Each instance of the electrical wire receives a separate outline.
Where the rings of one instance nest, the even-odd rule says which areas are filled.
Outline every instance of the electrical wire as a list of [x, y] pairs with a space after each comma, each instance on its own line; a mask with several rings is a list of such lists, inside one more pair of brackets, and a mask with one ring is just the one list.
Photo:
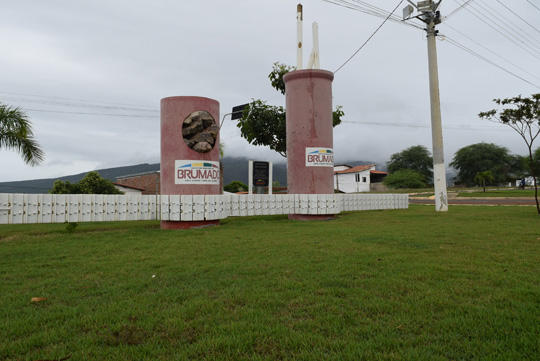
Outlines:
[[[471, 13], [471, 14], [490, 27], [506, 38], [513, 43], [536, 58], [536, 59], [540, 60], [540, 57], [536, 55], [531, 51], [523, 46], [517, 43], [512, 39], [501, 31], [495, 26], [491, 25], [488, 21], [485, 20], [476, 13], [472, 11], [468, 8], [465, 9]], [[459, 4], [460, 3], [456, 1], [458, 0], [453, 0], [456, 2]], [[490, 18], [489, 20], [493, 22]]]
[[393, 10], [380, 25], [372, 34], [358, 49], [352, 56], [348, 59], [338, 68], [334, 71], [334, 75], [336, 73], [342, 68], [355, 56], [356, 56], [359, 51], [371, 40], [393, 14], [397, 9], [403, 2], [405, 0], [400, 0], [399, 4]]
[[[511, 9], [506, 6], [505, 4], [498, 0], [496, 1], [500, 4], [513, 14], [524, 22], [528, 25], [535, 30], [540, 33], [540, 30], [521, 17], [521, 16], [516, 13]], [[536, 7], [535, 5], [531, 3], [534, 7]], [[536, 9], [538, 9], [540, 10], [539, 8]]]
[[536, 6], [536, 5], [531, 2], [531, 0], [527, 0], [529, 4], [530, 4], [534, 7], [540, 11], [540, 8]]
[[459, 7], [453, 11], [448, 15], [444, 17], [445, 20], [448, 19], [464, 8], [466, 6], [472, 3], [475, 0], [468, 0]]
[[23, 96], [43, 98], [54, 99], [74, 101], [101, 104], [105, 104], [125, 106], [131, 107], [142, 108], [151, 108], [152, 110], [156, 108], [154, 108], [150, 106], [142, 105], [125, 104], [119, 103], [109, 102], [97, 101], [93, 100], [77, 99], [61, 97], [56, 97], [39, 95], [31, 94], [25, 94], [21, 93], [11, 92], [0, 91], [0, 94], [6, 94]]
[[[417, 128], [429, 128], [432, 126], [429, 124], [403, 123], [387, 122], [380, 122], [358, 121], [348, 121], [344, 120], [343, 123], [347, 123], [361, 125], [389, 126], [394, 127]], [[471, 131], [503, 131], [507, 130], [497, 127], [486, 127], [476, 128], [469, 125], [456, 125], [448, 124], [443, 126], [443, 128], [448, 130]]]
[[106, 116], [121, 117], [142, 118], [159, 118], [159, 116], [149, 115], [144, 115], [124, 114], [104, 113], [100, 113], [78, 112], [63, 111], [55, 110], [33, 109], [23, 109], [26, 111], [44, 112], [55, 113], [76, 114], [81, 115], [85, 115]]
[[[530, 46], [530, 49], [540, 54], [540, 48], [537, 44], [533, 44], [533, 40], [537, 42], [539, 41], [531, 37], [525, 37], [523, 34], [526, 32], [520, 28], [514, 22], [510, 21], [507, 17], [496, 10], [491, 6], [487, 4], [482, 0], [479, 0], [480, 3], [476, 5], [484, 11], [479, 13], [482, 13], [488, 18], [487, 13], [492, 17], [488, 19], [494, 24], [494, 25], [521, 43], [527, 46]], [[502, 25], [506, 26], [510, 30], [506, 30]], [[480, 5], [481, 2], [484, 6]], [[492, 10], [486, 9], [486, 7]]]
[[534, 75], [518, 65], [512, 62], [491, 50], [482, 44], [476, 41], [467, 35], [447, 23], [443, 23], [443, 25], [448, 27], [452, 29], [454, 31], [473, 42], [477, 45], [501, 59], [511, 65], [517, 68], [525, 73], [530, 76], [540, 81], [540, 78]]
[[[387, 11], [382, 9], [358, 0], [324, 0], [322, 1], [350, 9], [363, 13], [384, 19], [388, 17], [388, 21], [391, 21], [402, 25], [419, 29], [423, 29], [423, 27], [416, 24], [411, 23], [403, 21], [399, 16], [391, 14]], [[352, 4], [350, 1], [352, 1], [359, 4], [359, 5]]]
[[490, 64], [519, 79], [539, 89], [540, 89], [540, 86], [539, 86], [516, 74], [503, 67], [483, 56], [470, 49], [445, 35], [444, 36], [445, 40], [449, 42], [451, 44], [478, 58], [484, 61], [489, 64]]

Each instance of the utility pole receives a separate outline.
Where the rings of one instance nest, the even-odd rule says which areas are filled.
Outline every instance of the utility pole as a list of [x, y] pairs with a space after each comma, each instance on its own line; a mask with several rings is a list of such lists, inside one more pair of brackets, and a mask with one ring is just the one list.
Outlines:
[[[439, 88], [436, 42], [436, 37], [438, 33], [435, 27], [441, 22], [440, 12], [437, 10], [442, 1], [435, 3], [432, 0], [420, 1], [415, 5], [412, 1], [408, 0], [421, 14], [416, 17], [426, 24], [428, 52], [429, 77], [430, 91], [431, 119], [433, 158], [433, 165], [436, 211], [440, 212], [444, 212], [448, 211], [448, 200], [447, 193], [446, 174], [444, 158], [442, 127]], [[404, 17], [408, 17], [411, 12], [404, 10]]]

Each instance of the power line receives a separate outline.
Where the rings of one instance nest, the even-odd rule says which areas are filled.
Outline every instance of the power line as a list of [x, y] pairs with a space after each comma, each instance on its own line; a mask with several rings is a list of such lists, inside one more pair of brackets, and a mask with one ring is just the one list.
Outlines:
[[[540, 60], [540, 58], [528, 49], [519, 44], [518, 44], [512, 39], [494, 26], [489, 23], [481, 17], [474, 12], [467, 8], [466, 10], [470, 12], [471, 14], [490, 27], [519, 47], [527, 52], [539, 60]], [[488, 20], [492, 21], [491, 19]], [[455, 0], [454, 0], [454, 1], [458, 2]]]
[[149, 115], [144, 115], [124, 114], [102, 113], [77, 112], [62, 111], [56, 110], [31, 109], [25, 109], [25, 111], [45, 112], [56, 113], [76, 114], [81, 115], [87, 115], [106, 116], [127, 117], [148, 118], [159, 118], [159, 116]]
[[534, 84], [522, 77], [521, 77], [505, 68], [501, 66], [481, 55], [452, 39], [447, 36], [444, 36], [445, 40], [446, 40], [451, 44], [488, 63], [521, 80], [539, 89], [540, 89], [540, 86]]
[[356, 0], [350, 0], [359, 5], [357, 5], [352, 3], [347, 0], [323, 0], [323, 1], [363, 13], [384, 19], [388, 16], [388, 21], [390, 21], [403, 25], [419, 29], [422, 29], [422, 27], [418, 25], [406, 22], [396, 15], [394, 15], [385, 10], [369, 4], [362, 1]]
[[[394, 127], [417, 128], [431, 128], [430, 124], [405, 123], [385, 122], [356, 121], [345, 121], [344, 119], [343, 123], [347, 123], [361, 125], [389, 126]], [[469, 125], [449, 125], [447, 124], [442, 127], [449, 130], [472, 131], [506, 131], [506, 128], [492, 127], [486, 127], [476, 128]]]
[[535, 5], [535, 4], [530, 1], [532, 0], [527, 0], [529, 4], [530, 4], [534, 7], [540, 11], [540, 8]]
[[[535, 44], [533, 44], [531, 40], [538, 41], [531, 37], [526, 37], [522, 34], [526, 33], [514, 23], [505, 16], [496, 10], [491, 6], [483, 2], [483, 0], [478, 0], [485, 6], [491, 10], [491, 11], [479, 4], [476, 5], [484, 10], [483, 14], [490, 14], [492, 18], [489, 19], [493, 24], [503, 31], [504, 31], [518, 41], [523, 44], [530, 47], [530, 49], [538, 53], [539, 46]], [[505, 25], [509, 30], [507, 30], [501, 25]], [[492, 10], [495, 14], [491, 13]], [[486, 19], [488, 16], [486, 15]]]
[[41, 95], [29, 94], [18, 93], [14, 92], [10, 92], [0, 91], [0, 94], [9, 94], [13, 95], [26, 96], [42, 98], [55, 99], [74, 101], [93, 103], [102, 104], [106, 104], [126, 106], [132, 107], [145, 108], [150, 108], [154, 109], [153, 107], [144, 105], [138, 105], [118, 103], [111, 102], [107, 102], [91, 100], [79, 99], [60, 97], [45, 96]]
[[334, 75], [336, 73], [342, 68], [366, 45], [384, 25], [397, 9], [403, 2], [405, 0], [401, 0], [397, 6], [394, 9], [385, 19], [381, 24], [375, 31], [360, 47], [354, 54], [341, 65], [338, 69], [334, 71]]
[[[519, 15], [509, 8], [503, 3], [501, 1], [497, 0], [498, 3], [500, 4], [524, 22], [535, 30], [540, 33], [540, 30], [539, 30], [534, 26], [528, 22]], [[536, 7], [535, 5], [531, 3], [534, 7]], [[538, 9], [540, 10], [539, 8], [536, 9]], [[529, 2], [530, 4], [530, 1]]]
[[468, 0], [459, 7], [453, 11], [448, 15], [444, 17], [444, 19], [448, 19], [464, 8], [466, 6], [472, 3], [473, 0]]
[[482, 44], [476, 41], [467, 35], [447, 23], [443, 23], [444, 25], [449, 27], [453, 30], [460, 34], [484, 49], [501, 59], [522, 71], [528, 75], [538, 80], [540, 80], [540, 78], [532, 74], [523, 68], [513, 63], [507, 59], [496, 53], [488, 48]]

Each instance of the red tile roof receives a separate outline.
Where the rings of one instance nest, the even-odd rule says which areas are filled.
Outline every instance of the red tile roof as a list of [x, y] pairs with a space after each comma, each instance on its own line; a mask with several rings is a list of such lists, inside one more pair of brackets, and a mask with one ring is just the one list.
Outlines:
[[340, 171], [335, 171], [334, 174], [342, 174], [353, 173], [357, 173], [368, 170], [376, 166], [376, 164], [371, 164], [367, 165], [362, 165], [350, 168], [351, 169], [348, 169]]
[[387, 175], [388, 173], [383, 171], [371, 170], [370, 173], [373, 174]]

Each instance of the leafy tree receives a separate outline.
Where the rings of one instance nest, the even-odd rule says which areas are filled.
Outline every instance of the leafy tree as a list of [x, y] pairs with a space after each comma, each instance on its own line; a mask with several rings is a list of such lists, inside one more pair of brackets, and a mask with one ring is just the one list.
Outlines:
[[507, 181], [506, 176], [510, 169], [510, 165], [512, 161], [507, 148], [491, 143], [479, 143], [467, 146], [460, 149], [456, 152], [450, 166], [457, 170], [456, 184], [464, 184], [468, 186], [474, 186], [476, 183], [474, 179], [477, 173], [483, 171], [491, 170], [495, 185]]
[[401, 169], [389, 174], [384, 180], [383, 184], [390, 188], [396, 188], [394, 189], [405, 188], [423, 188], [427, 187], [425, 176], [417, 171], [410, 169]]
[[492, 183], [494, 178], [491, 171], [486, 171], [482, 172], [478, 172], [474, 179], [476, 183], [477, 183], [483, 187], [483, 192], [487, 191], [486, 190], [486, 184], [487, 182]]
[[78, 184], [74, 184], [68, 181], [64, 182], [60, 180], [56, 180], [53, 185], [53, 187], [49, 192], [49, 193], [54, 194], [80, 194], [79, 188]]
[[4, 148], [13, 149], [19, 153], [27, 164], [34, 166], [42, 162], [44, 158], [44, 154], [37, 141], [34, 139], [32, 127], [26, 114], [19, 107], [11, 107], [6, 105], [0, 104], [0, 149]]
[[387, 169], [389, 173], [393, 173], [402, 170], [408, 169], [416, 171], [424, 176], [424, 182], [433, 178], [433, 174], [432, 170], [433, 166], [433, 159], [429, 150], [425, 147], [421, 145], [416, 146], [412, 146], [398, 153], [392, 154], [389, 162], [387, 162]]
[[513, 181], [525, 178], [530, 176], [530, 162], [528, 156], [514, 155], [510, 155], [510, 167], [508, 175], [510, 179], [508, 180]]
[[479, 113], [480, 118], [507, 125], [517, 132], [523, 139], [527, 146], [529, 155], [531, 175], [534, 181], [535, 197], [538, 215], [540, 212], [540, 204], [538, 198], [538, 192], [532, 147], [535, 140], [540, 134], [540, 93], [531, 95], [529, 98], [524, 98], [520, 95], [516, 97], [504, 99], [493, 99], [497, 105], [510, 106], [500, 111], [494, 109], [486, 112]]
[[[259, 100], [253, 100], [244, 111], [242, 118], [238, 119], [237, 126], [241, 132], [241, 136], [247, 140], [250, 144], [266, 146], [286, 158], [286, 116], [285, 109], [280, 106], [267, 105], [265, 101]], [[285, 95], [285, 84], [283, 80], [283, 76], [296, 68], [275, 62], [272, 71], [268, 76], [273, 87], [278, 91]], [[334, 127], [340, 124], [344, 115], [341, 106], [337, 106], [333, 112], [332, 121]]]
[[249, 187], [243, 183], [239, 181], [233, 181], [224, 187], [224, 190], [231, 193], [245, 192], [246, 191], [250, 188]]
[[64, 182], [57, 180], [55, 181], [52, 190], [48, 193], [55, 194], [124, 194], [116, 188], [112, 182], [101, 177], [97, 171], [91, 171], [84, 176], [79, 182], [73, 184], [68, 181]]

